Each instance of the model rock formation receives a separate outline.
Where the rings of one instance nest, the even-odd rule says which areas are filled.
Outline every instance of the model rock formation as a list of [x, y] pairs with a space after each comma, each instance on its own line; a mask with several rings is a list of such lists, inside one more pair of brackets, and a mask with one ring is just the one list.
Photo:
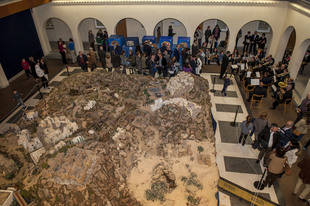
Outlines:
[[[38, 115], [17, 122], [20, 130], [13, 133], [9, 130], [1, 141], [10, 138], [0, 149], [8, 151], [6, 156], [7, 168], [3, 173], [15, 173], [9, 181], [3, 174], [0, 178], [1, 186], [14, 185], [27, 192], [29, 199], [37, 205], [92, 205], [117, 206], [162, 205], [166, 206], [207, 205], [216, 205], [215, 193], [217, 192], [218, 171], [215, 161], [214, 136], [210, 116], [210, 99], [208, 95], [208, 81], [188, 73], [181, 73], [170, 79], [157, 79], [150, 77], [138, 75], [126, 75], [113, 72], [98, 71], [90, 73], [75, 74], [67, 78], [46, 97], [35, 109]], [[15, 153], [15, 160], [9, 161], [10, 153]], [[25, 163], [18, 165], [16, 161]], [[14, 147], [9, 146], [15, 141]]]

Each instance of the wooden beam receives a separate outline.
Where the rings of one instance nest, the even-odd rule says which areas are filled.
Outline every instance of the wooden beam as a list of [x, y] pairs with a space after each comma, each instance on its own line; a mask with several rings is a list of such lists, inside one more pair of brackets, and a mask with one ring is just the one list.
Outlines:
[[21, 0], [21, 1], [10, 3], [3, 6], [0, 6], [0, 18], [2, 18], [19, 12], [36, 7], [41, 5], [44, 4], [51, 2], [51, 0]]

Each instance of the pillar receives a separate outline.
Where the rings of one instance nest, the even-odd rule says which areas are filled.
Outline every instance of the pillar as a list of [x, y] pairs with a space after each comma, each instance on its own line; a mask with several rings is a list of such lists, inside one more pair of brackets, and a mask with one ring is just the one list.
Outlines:
[[[294, 50], [292, 55], [291, 60], [289, 64], [288, 69], [290, 73], [291, 78], [296, 79], [297, 76], [303, 59], [306, 51], [308, 48], [310, 44], [310, 39], [307, 39], [301, 43], [296, 41], [295, 49]], [[300, 45], [297, 49], [296, 45]]]
[[1, 62], [0, 64], [0, 88], [5, 88], [9, 86], [9, 83], [7, 78], [2, 67]]
[[45, 56], [48, 55], [51, 50], [50, 44], [45, 32], [46, 32], [45, 29], [44, 25], [41, 24], [37, 14], [37, 11], [34, 7], [31, 11], [32, 16], [36, 29], [37, 33], [41, 46], [42, 49]]

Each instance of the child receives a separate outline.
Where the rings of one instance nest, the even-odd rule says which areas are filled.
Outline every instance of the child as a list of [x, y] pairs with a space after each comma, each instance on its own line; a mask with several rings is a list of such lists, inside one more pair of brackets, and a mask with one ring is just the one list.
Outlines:
[[253, 132], [253, 127], [252, 118], [249, 114], [246, 119], [246, 120], [241, 123], [241, 133], [239, 138], [239, 142], [240, 144], [242, 140], [242, 145], [243, 147], [245, 143], [247, 138], [249, 135], [252, 130]]
[[228, 95], [226, 93], [227, 87], [231, 84], [231, 80], [230, 79], [225, 72], [224, 78], [223, 76], [224, 82], [223, 88], [221, 92], [221, 93], [225, 95], [224, 96]]

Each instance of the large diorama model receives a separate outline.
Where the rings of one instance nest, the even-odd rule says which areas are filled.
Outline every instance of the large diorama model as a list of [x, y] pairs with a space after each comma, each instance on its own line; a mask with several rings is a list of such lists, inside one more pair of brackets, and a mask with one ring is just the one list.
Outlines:
[[0, 184], [1, 188], [14, 187], [21, 191], [22, 197], [36, 205], [64, 205], [73, 206], [82, 205], [125, 206], [170, 206], [217, 205], [216, 194], [219, 175], [215, 159], [214, 136], [210, 116], [210, 98], [208, 94], [208, 82], [204, 78], [183, 72], [169, 79], [156, 79], [148, 76], [120, 74], [116, 72], [95, 71], [91, 73], [82, 73], [71, 75], [45, 97], [33, 111], [29, 111], [14, 127], [6, 131], [0, 138]]

